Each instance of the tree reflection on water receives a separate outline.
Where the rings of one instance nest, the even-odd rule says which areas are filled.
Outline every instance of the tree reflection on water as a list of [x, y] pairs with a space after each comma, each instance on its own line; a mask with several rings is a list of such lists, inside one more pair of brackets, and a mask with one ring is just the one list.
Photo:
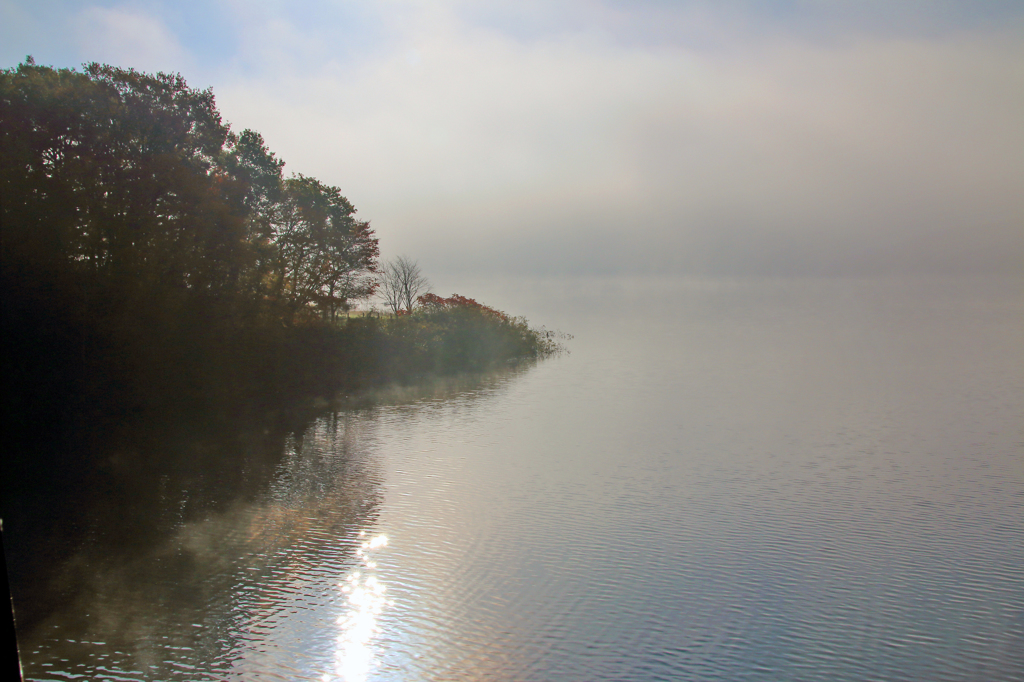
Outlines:
[[[306, 656], [301, 630], [315, 624], [299, 619], [282, 628], [288, 613], [321, 599], [357, 559], [359, 529], [367, 526], [379, 497], [373, 462], [365, 459], [357, 446], [362, 423], [345, 414], [329, 414], [292, 430], [188, 435], [188, 425], [182, 425], [183, 435], [132, 433], [132, 439], [110, 449], [104, 465], [89, 473], [89, 487], [60, 496], [61, 490], [34, 491], [52, 496], [50, 518], [8, 538], [8, 556], [13, 558], [12, 584], [26, 675], [31, 678], [62, 670], [71, 674], [188, 678], [205, 665], [224, 673], [267, 667], [266, 653], [279, 658], [274, 664], [289, 667]], [[75, 527], [48, 543], [49, 525]], [[24, 550], [43, 550], [25, 557]]]
[[[464, 376], [414, 387], [393, 387], [370, 394], [339, 399], [332, 405], [231, 429], [191, 423], [137, 425], [104, 442], [93, 441], [67, 459], [73, 466], [58, 476], [30, 479], [9, 509], [16, 509], [14, 531], [5, 538], [26, 677], [35, 680], [71, 675], [149, 679], [201, 679], [274, 673], [290, 679], [365, 680], [375, 666], [374, 644], [380, 615], [389, 603], [384, 584], [375, 573], [376, 560], [388, 541], [374, 526], [382, 496], [382, 470], [371, 445], [389, 421], [404, 412], [403, 404], [441, 402], [510, 378], [527, 369], [527, 365], [488, 375]], [[80, 481], [77, 487], [66, 486], [73, 474]]]

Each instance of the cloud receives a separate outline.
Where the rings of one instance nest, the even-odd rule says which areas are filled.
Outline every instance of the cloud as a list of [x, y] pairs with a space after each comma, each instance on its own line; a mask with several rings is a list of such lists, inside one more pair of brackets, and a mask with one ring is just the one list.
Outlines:
[[74, 23], [76, 40], [82, 53], [91, 61], [96, 61], [153, 72], [161, 71], [170, 72], [188, 71], [193, 64], [193, 58], [181, 45], [177, 38], [160, 18], [131, 7], [118, 7], [110, 8], [91, 6], [79, 11]]
[[69, 11], [51, 35], [78, 35], [81, 58], [146, 69], [180, 71], [197, 87], [213, 86], [226, 121], [261, 131], [291, 171], [307, 173], [339, 186], [380, 233], [385, 253], [409, 253], [430, 269], [563, 271], [838, 272], [933, 270], [1020, 270], [1024, 262], [1024, 209], [1018, 188], [1024, 184], [1024, 39], [1023, 11], [1015, 3], [912, 2], [912, 9], [881, 2], [624, 2], [605, 0], [498, 2], [254, 2], [223, 0], [206, 9], [187, 1]]
[[324, 57], [319, 67], [237, 82], [217, 90], [229, 120], [261, 130], [295, 171], [308, 172], [341, 186], [396, 251], [421, 254], [443, 267], [604, 270], [681, 269], [686, 270], [817, 271], [1015, 267], [1022, 250], [1021, 162], [1024, 140], [1018, 114], [1024, 89], [1024, 50], [1013, 31], [907, 38], [871, 37], [828, 43], [766, 37], [756, 46], [709, 50], [663, 44], [625, 44], [594, 31], [553, 31], [530, 38], [463, 21], [456, 13], [430, 12], [397, 27], [392, 51], [354, 65]]

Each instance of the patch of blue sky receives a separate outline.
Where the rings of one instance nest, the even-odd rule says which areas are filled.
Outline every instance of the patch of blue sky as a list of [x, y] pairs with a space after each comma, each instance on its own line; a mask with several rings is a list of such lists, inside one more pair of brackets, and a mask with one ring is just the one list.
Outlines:
[[[30, 54], [40, 63], [60, 67], [79, 67], [83, 62], [98, 61], [150, 70], [189, 71], [206, 77], [225, 69], [240, 75], [253, 75], [267, 67], [266, 60], [283, 54], [301, 58], [330, 54], [332, 60], [343, 62], [363, 59], [388, 45], [389, 24], [375, 6], [354, 2], [259, 2], [186, 0], [182, 2], [105, 0], [83, 2], [72, 0], [37, 0], [31, 3], [2, 0], [0, 11], [0, 65], [10, 68]], [[149, 42], [150, 63], [138, 64], [138, 49], [132, 51], [102, 38], [102, 33], [131, 33], [134, 26], [146, 29], [135, 34], [136, 42]]]
[[72, 11], [75, 4], [62, 0], [43, 0], [33, 3], [0, 0], [0, 63], [6, 68], [21, 62], [29, 53], [40, 62], [56, 66], [73, 67], [78, 66], [80, 61], [68, 27], [67, 14]]

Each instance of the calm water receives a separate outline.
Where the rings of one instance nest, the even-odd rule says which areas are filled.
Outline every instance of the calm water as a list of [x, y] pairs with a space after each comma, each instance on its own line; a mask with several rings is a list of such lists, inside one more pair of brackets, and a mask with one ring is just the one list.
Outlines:
[[128, 553], [103, 550], [119, 528], [96, 527], [69, 566], [67, 580], [80, 583], [65, 607], [21, 641], [29, 679], [464, 680], [1022, 680], [1024, 673], [1024, 289], [1020, 281], [590, 281], [478, 285], [467, 293], [573, 333], [568, 355], [487, 377], [385, 396], [378, 402], [329, 412], [284, 443], [284, 454], [249, 493], [227, 503], [195, 499], [201, 484], [166, 492], [158, 511], [172, 519], [165, 534]]

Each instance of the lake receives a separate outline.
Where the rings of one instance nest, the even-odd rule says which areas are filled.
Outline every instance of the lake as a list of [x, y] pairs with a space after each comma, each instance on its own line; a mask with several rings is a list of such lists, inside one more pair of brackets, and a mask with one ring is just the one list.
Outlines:
[[220, 469], [152, 477], [154, 492], [122, 509], [119, 494], [74, 522], [86, 525], [74, 548], [32, 546], [61, 559], [59, 606], [21, 638], [24, 667], [28, 679], [337, 680], [1022, 680], [1024, 673], [1024, 287], [1019, 279], [749, 279], [595, 278], [471, 282], [459, 292], [573, 334], [565, 354], [481, 377], [465, 377], [339, 403], [305, 421], [301, 429], [190, 444], [187, 435], [146, 439], [150, 445], [233, 457]]

